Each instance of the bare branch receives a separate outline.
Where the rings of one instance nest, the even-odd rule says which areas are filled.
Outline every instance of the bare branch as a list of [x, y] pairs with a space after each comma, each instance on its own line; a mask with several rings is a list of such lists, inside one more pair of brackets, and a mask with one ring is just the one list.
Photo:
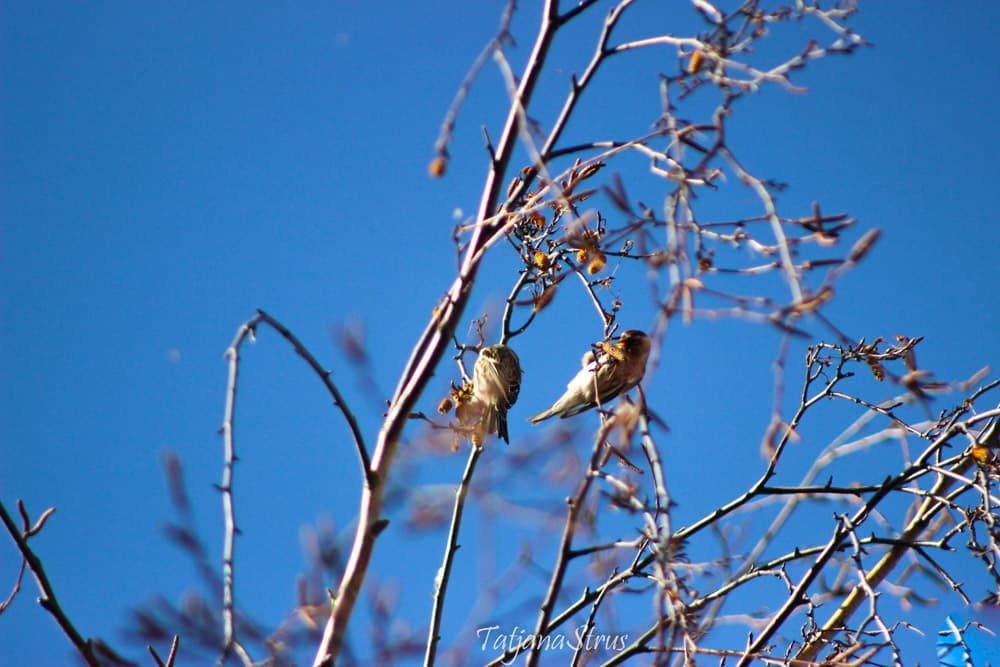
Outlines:
[[478, 460], [483, 451], [481, 446], [473, 445], [460, 483], [456, 490], [456, 496], [443, 561], [435, 579], [434, 600], [424, 662], [425, 665], [434, 665], [437, 647], [440, 640], [440, 623], [455, 554], [460, 547], [458, 537], [468, 491]]
[[[93, 641], [83, 637], [61, 607], [41, 561], [28, 544], [28, 537], [40, 530], [43, 520], [41, 518], [33, 530], [22, 505], [19, 500], [19, 507], [25, 524], [20, 530], [0, 500], [0, 518], [14, 541], [22, 557], [22, 573], [25, 563], [32, 573], [41, 594], [37, 603], [50, 614], [87, 664], [91, 667], [100, 667], [100, 663], [95, 654]], [[46, 518], [52, 513], [51, 508], [42, 516]]]
[[332, 372], [324, 368], [294, 334], [282, 324], [262, 310], [258, 309], [257, 313], [260, 321], [269, 325], [283, 337], [291, 343], [296, 353], [303, 358], [316, 374], [332, 396], [335, 404], [341, 412], [349, 426], [362, 468], [363, 478], [367, 484], [371, 463], [365, 441], [358, 423], [353, 413], [349, 408], [343, 396], [331, 379]]
[[236, 460], [234, 427], [237, 384], [239, 368], [239, 348], [245, 338], [255, 336], [255, 328], [262, 318], [259, 314], [239, 328], [235, 338], [226, 352], [229, 368], [223, 424], [221, 429], [224, 443], [224, 460], [222, 478], [219, 488], [222, 494], [225, 531], [223, 549], [223, 648], [218, 663], [220, 667], [231, 653], [235, 653], [247, 667], [252, 667], [254, 662], [235, 635], [234, 557], [237, 528], [233, 488], [234, 467]]

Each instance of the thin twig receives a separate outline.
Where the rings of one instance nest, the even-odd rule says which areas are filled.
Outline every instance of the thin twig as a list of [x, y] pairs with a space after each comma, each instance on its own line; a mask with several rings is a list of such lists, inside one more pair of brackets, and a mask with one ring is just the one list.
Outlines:
[[[24, 561], [34, 577], [41, 594], [37, 603], [52, 616], [76, 649], [90, 667], [102, 667], [94, 652], [92, 640], [85, 639], [71, 621], [61, 606], [41, 561], [28, 544], [26, 536], [32, 531], [27, 520], [22, 531], [18, 527], [0, 500], [0, 519], [13, 539]], [[22, 511], [22, 518], [27, 513]]]
[[236, 460], [234, 427], [237, 384], [239, 369], [239, 348], [245, 338], [254, 338], [256, 326], [263, 317], [259, 313], [240, 327], [235, 338], [226, 352], [229, 368], [222, 430], [224, 447], [224, 458], [222, 478], [219, 488], [222, 494], [224, 523], [223, 566], [223, 649], [217, 664], [221, 667], [231, 653], [235, 653], [246, 667], [252, 667], [254, 662], [247, 651], [237, 639], [235, 631], [235, 587], [234, 578], [235, 537], [238, 532], [233, 491], [234, 468]]
[[158, 654], [153, 646], [147, 644], [147, 650], [148, 650], [159, 667], [173, 667], [179, 646], [179, 636], [174, 635], [171, 645], [167, 660], [165, 662]]
[[500, 344], [506, 345], [512, 337], [524, 331], [533, 320], [538, 311], [534, 308], [524, 324], [516, 330], [511, 330], [511, 320], [518, 296], [522, 288], [531, 277], [531, 273], [523, 269], [505, 301], [505, 306], [501, 321], [501, 331]]
[[479, 458], [483, 451], [483, 447], [472, 445], [464, 473], [456, 490], [456, 496], [443, 561], [435, 579], [434, 600], [425, 656], [424, 664], [429, 667], [435, 663], [437, 648], [440, 638], [440, 626], [444, 603], [455, 554], [460, 547], [458, 538], [468, 490]]
[[515, 0], [510, 0], [501, 16], [501, 21], [495, 37], [482, 50], [476, 58], [457, 89], [455, 96], [445, 115], [439, 136], [434, 146], [435, 151], [441, 158], [446, 158], [448, 154], [448, 145], [451, 141], [454, 128], [458, 113], [475, 80], [492, 53], [501, 47], [504, 41], [509, 39], [509, 28], [516, 6]]
[[[584, 508], [587, 495], [598, 474], [599, 462], [604, 454], [604, 442], [613, 422], [607, 419], [602, 426], [594, 442], [588, 467], [573, 497], [568, 500], [568, 509], [555, 566], [551, 575], [550, 582], [540, 609], [534, 632], [535, 638], [544, 636], [548, 625], [565, 576], [568, 565], [572, 557], [572, 542], [579, 524], [580, 514]], [[536, 667], [540, 658], [541, 642], [536, 642], [526, 657], [526, 667]]]
[[370, 459], [362, 432], [355, 416], [348, 406], [343, 396], [331, 378], [332, 372], [324, 368], [294, 334], [286, 327], [263, 310], [258, 309], [257, 313], [261, 321], [268, 324], [287, 340], [291, 343], [296, 353], [303, 358], [316, 374], [332, 396], [335, 404], [341, 412], [349, 426], [362, 468], [364, 480], [367, 484], [371, 466]]

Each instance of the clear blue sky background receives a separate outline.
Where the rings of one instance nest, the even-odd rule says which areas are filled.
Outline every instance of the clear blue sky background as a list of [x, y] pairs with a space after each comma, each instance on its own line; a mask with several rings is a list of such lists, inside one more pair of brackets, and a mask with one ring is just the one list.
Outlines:
[[[54, 505], [58, 511], [34, 543], [67, 610], [85, 633], [117, 641], [129, 610], [160, 592], [176, 601], [194, 578], [190, 566], [161, 534], [170, 513], [161, 465], [163, 451], [176, 451], [184, 462], [201, 529], [214, 550], [221, 546], [219, 481], [225, 350], [239, 325], [261, 306], [286, 323], [334, 369], [372, 437], [381, 409], [364, 397], [330, 335], [332, 324], [363, 319], [380, 389], [390, 392], [408, 352], [454, 272], [454, 212], [474, 213], [486, 165], [479, 127], [488, 123], [495, 138], [502, 91], [492, 70], [485, 73], [461, 118], [448, 177], [433, 182], [425, 171], [444, 111], [473, 58], [494, 32], [502, 5], [496, 2], [334, 3], [2, 3], [0, 9], [0, 496], [10, 508], [21, 497], [34, 514]], [[793, 184], [784, 202], [805, 212], [813, 199], [885, 232], [873, 257], [845, 280], [828, 312], [845, 330], [859, 336], [924, 335], [919, 361], [943, 379], [967, 377], [986, 364], [998, 368], [996, 295], [1000, 277], [995, 209], [998, 85], [995, 33], [1000, 7], [992, 3], [869, 3], [852, 24], [876, 47], [814, 65], [799, 79], [811, 89], [804, 97], [773, 90], [740, 105], [735, 141], [755, 172]], [[325, 515], [346, 527], [356, 510], [356, 470], [343, 425], [320, 385], [277, 337], [268, 333], [247, 350], [239, 412], [240, 596], [268, 622], [279, 622], [295, 605], [293, 578], [303, 565], [299, 529]], [[748, 324], [702, 322], [672, 330], [650, 393], [674, 430], [666, 437], [681, 510], [699, 503], [682, 478], [714, 479], [713, 487], [737, 490], [760, 465], [758, 446], [769, 408], [774, 334]], [[512, 420], [512, 450], [526, 446], [527, 416], [550, 402], [600, 329], [584, 301], [574, 316], [568, 302], [518, 347], [528, 375]], [[0, 665], [65, 665], [71, 652], [51, 619], [36, 606], [31, 581], [0, 623]], [[398, 581], [409, 619], [424, 619], [440, 549], [437, 539], [411, 544], [405, 559], [379, 559], [380, 579]], [[632, 96], [594, 97], [590, 122], [646, 127], [657, 111], [655, 69], [620, 73]], [[480, 314], [505, 295], [516, 257], [502, 247], [486, 271], [467, 316]], [[0, 539], [0, 591], [12, 585], [19, 558], [7, 539]], [[733, 468], [705, 470], [705, 442], [726, 446]], [[465, 455], [441, 460], [429, 481], [456, 482]], [[553, 91], [563, 94], [566, 74], [583, 66], [559, 51]], [[638, 306], [621, 314], [626, 326], [649, 326], [649, 310]], [[925, 662], [947, 607], [928, 615]], [[421, 406], [431, 411], [448, 379], [444, 372]], [[521, 27], [534, 28], [533, 3], [523, 3]], [[747, 208], [754, 200], [739, 187], [729, 190]], [[521, 31], [517, 52], [523, 58], [532, 33]], [[653, 29], [671, 31], [668, 12]], [[566, 346], [548, 342], [564, 329]], [[970, 581], [974, 599], [987, 589]]]

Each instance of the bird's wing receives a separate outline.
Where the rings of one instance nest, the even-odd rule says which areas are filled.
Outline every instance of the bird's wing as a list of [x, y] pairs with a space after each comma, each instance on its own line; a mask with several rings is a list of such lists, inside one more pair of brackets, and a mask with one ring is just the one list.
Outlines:
[[593, 394], [592, 384], [597, 364], [594, 360], [586, 365], [569, 381], [563, 394], [550, 408], [532, 417], [530, 421], [536, 423], [557, 415], [564, 417], [576, 414], [590, 406]]
[[[615, 360], [604, 357], [601, 361], [601, 365], [596, 368], [596, 380], [592, 370], [587, 379], [591, 384], [587, 393], [587, 400], [575, 406], [571, 406], [563, 412], [562, 417], [570, 417], [594, 407], [599, 403], [603, 407], [623, 392], [626, 387], [625, 379]], [[594, 391], [595, 382], [599, 392]], [[599, 397], [598, 400], [593, 399], [595, 395]]]
[[517, 400], [519, 396], [521, 384], [521, 373], [519, 367], [516, 366], [509, 369], [508, 377], [505, 378], [504, 386], [507, 390], [504, 392], [505, 408], [509, 409]]

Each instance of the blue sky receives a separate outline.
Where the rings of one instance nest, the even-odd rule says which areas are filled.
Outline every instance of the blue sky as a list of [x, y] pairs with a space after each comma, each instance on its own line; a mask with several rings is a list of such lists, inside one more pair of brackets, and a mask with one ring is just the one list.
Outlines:
[[[221, 546], [220, 502], [212, 487], [220, 477], [225, 347], [258, 306], [285, 322], [336, 374], [370, 436], [410, 349], [454, 274], [454, 216], [474, 214], [486, 165], [480, 126], [496, 138], [504, 94], [492, 69], [484, 72], [459, 120], [448, 175], [432, 181], [426, 169], [444, 112], [470, 63], [494, 31], [502, 5], [496, 2], [424, 3], [402, 7], [339, 1], [327, 3], [278, 4], [4, 3], [0, 8], [0, 342], [0, 495], [9, 508], [21, 497], [35, 515], [51, 505], [58, 509], [35, 544], [64, 605], [85, 633], [118, 642], [129, 610], [160, 593], [176, 601], [195, 579], [188, 562], [163, 538], [162, 525], [172, 517], [161, 464], [165, 450], [181, 456], [202, 532], [213, 550]], [[799, 79], [811, 92], [796, 96], [774, 88], [740, 104], [732, 140], [757, 172], [792, 184], [781, 203], [806, 212], [812, 200], [884, 231], [871, 259], [845, 278], [827, 312], [841, 328], [859, 336], [925, 335], [919, 361], [942, 379], [965, 378], [986, 364], [998, 368], [996, 291], [1000, 276], [993, 192], [1000, 143], [995, 127], [999, 88], [993, 34], [1000, 12], [994, 4], [919, 3], [906, 6], [867, 2], [852, 25], [876, 46], [813, 65]], [[241, 596], [262, 619], [277, 623], [294, 608], [294, 577], [303, 566], [301, 528], [328, 516], [342, 530], [356, 511], [356, 465], [347, 453], [346, 430], [319, 383], [278, 337], [266, 331], [245, 354], [238, 420]], [[759, 440], [768, 416], [775, 334], [747, 323], [703, 322], [671, 328], [659, 370], [647, 383], [672, 431], [666, 436], [680, 509], [698, 515], [700, 489], [683, 478], [705, 478], [704, 442], [726, 443], [732, 469], [717, 471], [720, 490], [746, 484], [737, 472], [760, 470]], [[583, 296], [568, 293], [518, 349], [528, 375], [512, 417], [512, 452], [536, 442], [524, 418], [551, 402], [600, 330]], [[69, 647], [26, 589], [0, 621], [0, 664], [65, 664]], [[655, 68], [607, 70], [615, 79], [591, 99], [580, 135], [619, 123], [642, 131], [657, 112]], [[398, 582], [407, 618], [420, 623], [440, 553], [440, 536], [425, 536], [391, 547], [375, 561], [379, 580]], [[335, 325], [362, 321], [373, 357], [374, 391], [366, 392], [330, 335]], [[491, 309], [505, 296], [517, 257], [500, 247], [487, 265], [465, 319]], [[420, 484], [455, 483], [465, 459], [460, 453], [420, 469]], [[12, 582], [19, 559], [10, 543], [0, 539], [0, 587]], [[568, 72], [583, 66], [559, 49], [550, 85], [561, 96]], [[650, 309], [636, 296], [621, 314], [626, 327], [649, 327]], [[517, 58], [525, 57], [535, 22], [527, 2], [520, 11]], [[420, 405], [431, 412], [454, 369], [445, 365]], [[929, 651], [945, 608], [927, 616]], [[736, 206], [754, 203], [745, 190], [730, 188]]]

